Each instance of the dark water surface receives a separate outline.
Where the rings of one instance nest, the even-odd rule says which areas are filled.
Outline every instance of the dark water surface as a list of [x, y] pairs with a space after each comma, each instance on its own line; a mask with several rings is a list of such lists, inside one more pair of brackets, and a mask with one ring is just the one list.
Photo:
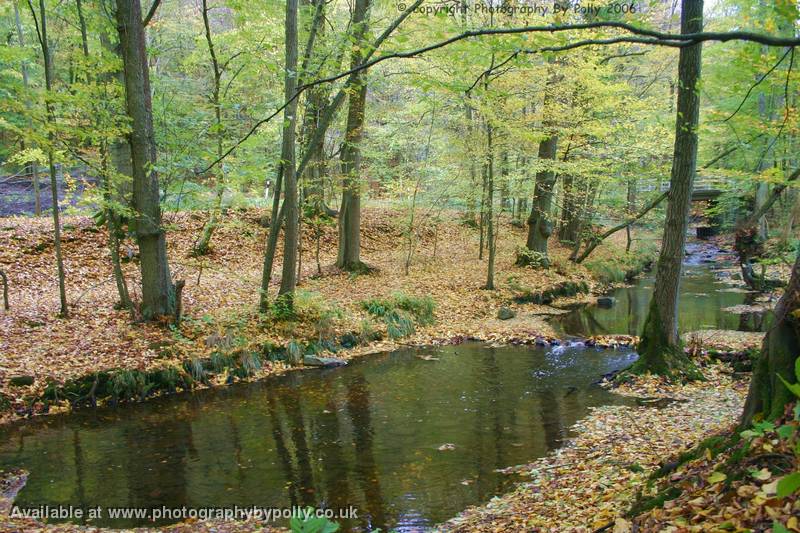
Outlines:
[[[360, 517], [344, 523], [345, 529], [394, 528], [414, 531], [447, 519], [470, 505], [479, 504], [510, 487], [513, 479], [494, 470], [528, 462], [561, 445], [571, 426], [593, 406], [631, 402], [593, 385], [600, 375], [629, 365], [635, 356], [628, 352], [581, 350], [573, 348], [489, 347], [477, 343], [437, 348], [413, 349], [368, 357], [340, 369], [297, 372], [264, 381], [119, 407], [80, 411], [66, 416], [57, 415], [0, 430], [0, 468], [15, 466], [30, 470], [30, 477], [15, 501], [21, 507], [68, 505], [85, 507], [278, 506], [303, 505], [332, 508], [356, 506]], [[106, 520], [92, 522], [99, 525], [125, 526], [153, 524], [142, 520]], [[453, 450], [438, 450], [446, 442], [455, 446]], [[419, 355], [431, 355], [439, 360], [422, 360]]]
[[[755, 294], [738, 291], [738, 285], [723, 282], [722, 273], [715, 270], [712, 264], [703, 262], [703, 258], [713, 257], [713, 251], [703, 255], [694, 247], [695, 253], [687, 258], [681, 281], [679, 307], [679, 329], [683, 332], [705, 329], [723, 329], [745, 331], [765, 331], [771, 322], [770, 314], [759, 313], [735, 314], [723, 309], [742, 304], [752, 305]], [[617, 300], [611, 308], [604, 308], [593, 305], [578, 307], [566, 314], [555, 317], [551, 322], [562, 335], [585, 337], [594, 335], [615, 334], [639, 335], [642, 330], [653, 292], [654, 278], [652, 274], [635, 281], [630, 287], [619, 288], [608, 294]]]

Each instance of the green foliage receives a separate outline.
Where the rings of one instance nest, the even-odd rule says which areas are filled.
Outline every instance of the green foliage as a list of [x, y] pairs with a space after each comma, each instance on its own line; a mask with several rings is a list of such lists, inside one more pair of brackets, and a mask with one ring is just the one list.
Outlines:
[[605, 284], [620, 283], [631, 280], [644, 270], [646, 266], [652, 262], [655, 254], [652, 250], [649, 254], [646, 250], [637, 251], [635, 252], [613, 255], [608, 257], [589, 260], [583, 263], [597, 281]]
[[800, 400], [800, 357], [795, 358], [795, 375], [796, 383], [789, 383], [781, 374], [776, 374], [785, 387], [791, 392]]
[[342, 314], [341, 310], [333, 304], [326, 302], [321, 293], [298, 289], [291, 300], [284, 297], [275, 298], [270, 310], [273, 319], [279, 322], [290, 322], [294, 321], [313, 324], [320, 330], [320, 334], [328, 330], [335, 319], [341, 318]]
[[521, 247], [517, 247], [516, 252], [516, 265], [520, 266], [524, 266], [535, 269], [548, 268], [550, 264], [548, 256], [540, 252], [531, 250], [523, 246]]
[[401, 292], [396, 292], [389, 298], [375, 298], [361, 302], [362, 308], [374, 317], [383, 319], [387, 326], [387, 333], [392, 340], [414, 334], [416, 325], [428, 325], [434, 322], [435, 301], [429, 296], [418, 297], [407, 295]]
[[604, 284], [620, 283], [625, 281], [625, 272], [617, 261], [604, 259], [597, 259], [599, 260], [587, 261], [585, 265], [595, 279]]
[[800, 472], [794, 472], [785, 476], [778, 481], [776, 497], [782, 498], [791, 495], [800, 489]]
[[378, 317], [383, 317], [395, 310], [400, 310], [408, 312], [421, 325], [428, 325], [434, 322], [435, 301], [429, 296], [416, 297], [408, 295], [402, 292], [396, 292], [386, 299], [372, 299], [362, 302], [362, 307], [372, 315]]
[[293, 533], [334, 533], [339, 530], [339, 525], [322, 516], [317, 516], [313, 508], [309, 507], [303, 512], [303, 516], [295, 516], [290, 519], [290, 528]]

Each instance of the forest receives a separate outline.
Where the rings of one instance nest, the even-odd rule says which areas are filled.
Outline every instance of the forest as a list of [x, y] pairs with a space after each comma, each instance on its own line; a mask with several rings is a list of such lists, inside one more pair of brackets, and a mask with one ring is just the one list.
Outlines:
[[0, 16], [0, 531], [332, 532], [337, 531], [545, 532], [718, 531], [800, 533], [800, 56], [800, 3], [787, 0], [1, 0]]

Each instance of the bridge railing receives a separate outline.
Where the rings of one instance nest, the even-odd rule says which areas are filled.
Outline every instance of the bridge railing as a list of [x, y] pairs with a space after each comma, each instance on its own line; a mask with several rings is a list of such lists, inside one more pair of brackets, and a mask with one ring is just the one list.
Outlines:
[[[729, 178], [713, 176], [698, 176], [695, 181], [694, 185], [693, 192], [724, 191], [728, 189], [732, 182]], [[652, 180], [644, 180], [639, 182], [637, 188], [637, 192], [650, 192], [658, 190], [663, 193], [670, 189], [670, 181], [666, 179], [659, 182]]]

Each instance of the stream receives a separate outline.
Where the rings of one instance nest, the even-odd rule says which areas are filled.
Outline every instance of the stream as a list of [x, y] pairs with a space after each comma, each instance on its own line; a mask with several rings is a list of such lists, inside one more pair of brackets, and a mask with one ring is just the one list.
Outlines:
[[[21, 509], [40, 506], [115, 507], [302, 506], [342, 508], [352, 505], [358, 509], [358, 520], [342, 520], [345, 529], [395, 528], [402, 531], [417, 531], [452, 517], [469, 505], [478, 504], [510, 488], [516, 477], [495, 471], [533, 460], [562, 445], [571, 427], [594, 406], [632, 402], [594, 384], [600, 375], [632, 364], [635, 353], [559, 347], [491, 346], [469, 342], [458, 346], [403, 350], [362, 358], [344, 368], [290, 373], [258, 382], [157, 399], [144, 403], [55, 415], [0, 430], [0, 468], [23, 467], [31, 473], [15, 502]], [[120, 527], [154, 524], [145, 520], [104, 518], [91, 524]]]
[[[687, 246], [687, 254], [681, 281], [679, 307], [679, 331], [684, 332], [706, 329], [720, 329], [744, 331], [766, 331], [772, 320], [771, 313], [757, 312], [739, 314], [724, 310], [734, 306], [755, 304], [755, 294], [741, 289], [741, 283], [731, 282], [731, 271], [719, 268], [720, 264], [730, 266], [729, 262], [717, 262], [717, 257], [724, 256], [724, 252], [706, 243], [690, 242]], [[637, 336], [641, 333], [652, 296], [655, 275], [649, 274], [633, 281], [631, 285], [613, 290], [607, 295], [615, 299], [612, 306], [585, 305], [572, 308], [569, 313], [556, 316], [552, 322], [560, 336], [584, 338], [595, 335], [624, 334]]]
[[[597, 405], [631, 404], [634, 400], [613, 394], [595, 384], [601, 375], [629, 366], [637, 356], [630, 350], [600, 350], [573, 343], [550, 347], [511, 346], [491, 347], [477, 342], [459, 345], [401, 350], [358, 359], [343, 368], [292, 372], [257, 382], [151, 400], [147, 402], [50, 416], [0, 428], [0, 468], [22, 467], [31, 473], [16, 499], [20, 508], [46, 506], [154, 508], [255, 506], [272, 507], [306, 506], [334, 509], [356, 506], [358, 518], [339, 520], [345, 530], [393, 529], [419, 532], [511, 488], [518, 478], [497, 470], [529, 462], [561, 446], [570, 434], [570, 427]], [[761, 329], [769, 322], [760, 315], [742, 317], [721, 309], [748, 302], [749, 294], [732, 290], [710, 263], [708, 252], [699, 249], [689, 255], [682, 287], [680, 326], [683, 330], [708, 328]], [[610, 294], [617, 300], [611, 308], [584, 305], [554, 319], [554, 325], [566, 336], [640, 332], [652, 291], [652, 276]], [[115, 527], [150, 526], [175, 521], [143, 518], [110, 518], [107, 514], [89, 524]]]

